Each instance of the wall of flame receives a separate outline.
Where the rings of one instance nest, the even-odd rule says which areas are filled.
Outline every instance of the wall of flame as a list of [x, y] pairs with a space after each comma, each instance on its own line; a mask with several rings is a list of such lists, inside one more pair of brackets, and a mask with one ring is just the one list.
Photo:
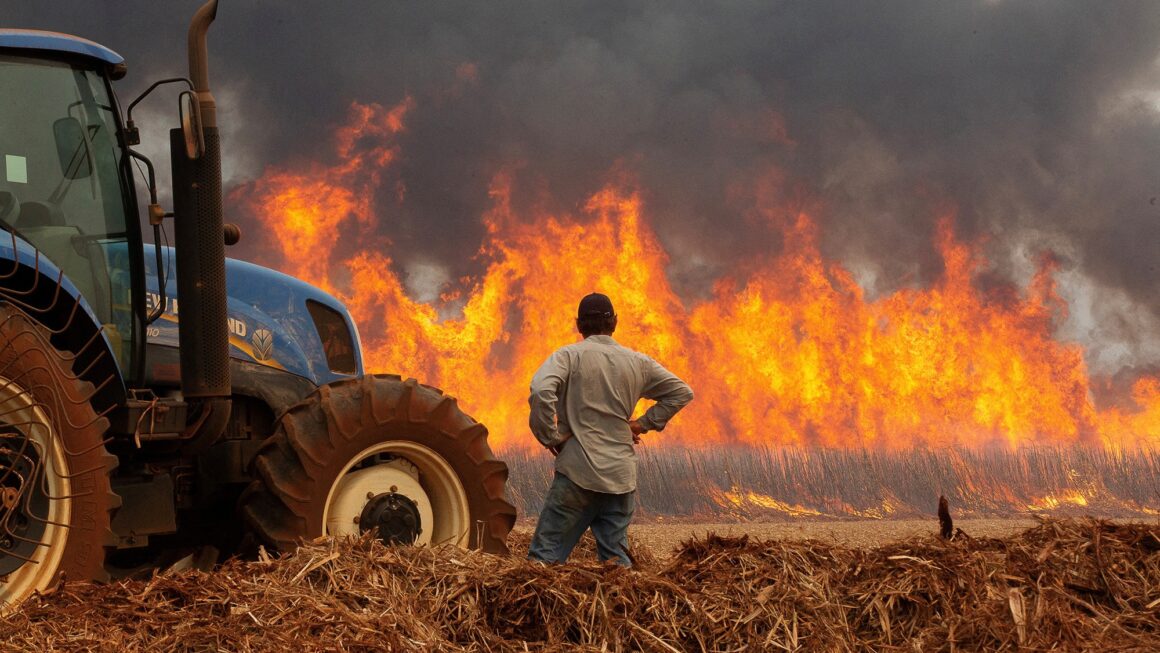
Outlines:
[[1033, 280], [1016, 297], [987, 294], [972, 282], [986, 267], [980, 244], [957, 241], [951, 215], [938, 218], [937, 243], [946, 271], [935, 284], [868, 299], [847, 268], [820, 255], [818, 227], [806, 211], [788, 209], [774, 198], [760, 203], [753, 217], [760, 235], [782, 243], [781, 254], [767, 259], [737, 261], [735, 272], [720, 279], [709, 299], [686, 303], [674, 293], [665, 273], [669, 260], [640, 196], [627, 182], [596, 190], [574, 215], [522, 214], [510, 202], [513, 172], [498, 170], [490, 186], [491, 208], [482, 217], [487, 233], [478, 255], [484, 271], [429, 305], [410, 298], [391, 257], [389, 209], [375, 206], [386, 172], [402, 156], [396, 143], [415, 101], [408, 99], [393, 107], [354, 103], [348, 123], [334, 132], [335, 160], [269, 168], [258, 180], [233, 189], [231, 207], [263, 225], [269, 243], [260, 261], [326, 289], [347, 303], [359, 326], [369, 370], [413, 376], [458, 397], [462, 407], [490, 428], [493, 447], [532, 446], [527, 427], [527, 385], [535, 369], [555, 348], [575, 340], [573, 314], [579, 297], [596, 290], [611, 295], [621, 318], [617, 341], [648, 353], [691, 383], [698, 397], [663, 433], [645, 437], [691, 445], [730, 443], [902, 449], [914, 447], [1092, 443], [1115, 448], [1160, 444], [1160, 378], [1137, 379], [1127, 407], [1097, 408], [1081, 346], [1054, 339], [1054, 326], [1067, 310], [1056, 292], [1053, 261], [1045, 256]]

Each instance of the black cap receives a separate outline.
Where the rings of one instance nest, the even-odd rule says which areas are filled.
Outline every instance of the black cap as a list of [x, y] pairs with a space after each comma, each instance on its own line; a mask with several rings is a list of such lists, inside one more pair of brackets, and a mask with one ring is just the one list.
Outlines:
[[606, 317], [611, 317], [615, 314], [611, 301], [606, 295], [598, 293], [591, 293], [583, 298], [580, 302], [577, 313], [578, 318], [600, 315]]

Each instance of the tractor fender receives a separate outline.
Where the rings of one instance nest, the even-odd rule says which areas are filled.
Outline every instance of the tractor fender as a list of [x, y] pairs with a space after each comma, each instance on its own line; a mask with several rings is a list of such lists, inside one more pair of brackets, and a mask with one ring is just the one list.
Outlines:
[[91, 383], [96, 390], [92, 403], [98, 413], [125, 400], [126, 394], [124, 375], [98, 318], [92, 307], [73, 282], [58, 266], [35, 247], [15, 234], [0, 232], [0, 301], [10, 304], [47, 329], [53, 346], [73, 357], [72, 370], [82, 380]]

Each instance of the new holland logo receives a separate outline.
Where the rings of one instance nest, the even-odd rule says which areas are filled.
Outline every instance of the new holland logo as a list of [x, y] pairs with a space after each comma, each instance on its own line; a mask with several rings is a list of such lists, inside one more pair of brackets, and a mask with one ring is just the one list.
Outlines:
[[253, 332], [251, 340], [254, 358], [259, 361], [266, 361], [272, 359], [273, 341], [272, 332], [264, 328], [259, 328]]

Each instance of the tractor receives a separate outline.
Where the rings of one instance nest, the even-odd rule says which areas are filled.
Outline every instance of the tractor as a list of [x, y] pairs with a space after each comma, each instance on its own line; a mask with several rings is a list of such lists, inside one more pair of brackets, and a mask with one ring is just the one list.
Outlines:
[[[377, 538], [391, 545], [455, 545], [502, 554], [516, 512], [505, 496], [508, 467], [491, 452], [487, 430], [440, 390], [394, 375], [365, 374], [359, 335], [347, 309], [330, 294], [279, 272], [225, 257], [225, 248], [239, 239], [238, 227], [224, 223], [220, 146], [215, 101], [208, 82], [207, 32], [217, 13], [217, 0], [210, 0], [195, 13], [189, 29], [190, 77], [161, 80], [144, 93], [178, 86], [176, 126], [170, 132], [172, 211], [160, 207], [153, 163], [135, 148], [141, 140], [129, 106], [124, 119], [111, 83], [127, 75], [123, 57], [89, 40], [53, 32], [0, 29], [0, 611], [65, 580], [98, 580], [129, 576], [184, 560], [210, 560], [270, 546], [283, 551], [320, 536]], [[161, 227], [172, 220], [174, 247], [162, 246]], [[149, 200], [141, 212], [134, 170]], [[144, 242], [145, 222], [152, 226], [153, 244]]]

